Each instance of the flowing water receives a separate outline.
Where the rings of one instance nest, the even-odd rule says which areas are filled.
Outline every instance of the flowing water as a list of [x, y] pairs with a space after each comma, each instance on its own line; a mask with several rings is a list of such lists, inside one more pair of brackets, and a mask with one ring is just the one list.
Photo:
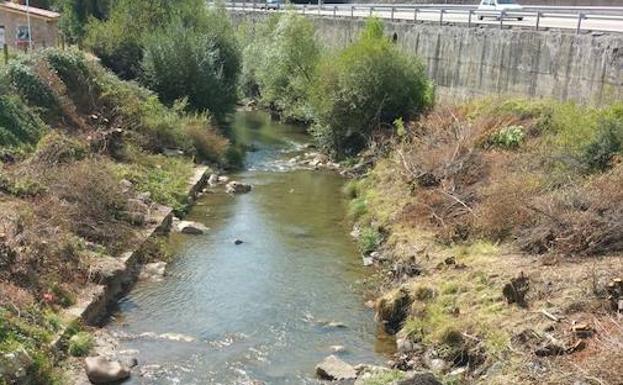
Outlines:
[[[121, 301], [115, 319], [108, 327], [112, 333], [121, 336], [121, 348], [136, 350], [142, 373], [132, 377], [131, 384], [246, 384], [258, 379], [268, 384], [315, 384], [314, 365], [331, 353], [331, 345], [343, 345], [346, 350], [338, 355], [350, 363], [377, 363], [383, 361], [384, 344], [378, 339], [372, 312], [364, 306], [361, 283], [365, 273], [345, 219], [345, 203], [340, 192], [343, 180], [333, 173], [292, 168], [287, 159], [301, 151], [301, 143], [309, 140], [303, 129], [271, 122], [266, 114], [259, 112], [238, 112], [232, 124], [234, 139], [251, 147], [246, 159], [246, 171], [234, 175], [235, 179], [253, 185], [253, 192], [244, 195], [227, 196], [221, 186], [200, 199], [189, 214], [188, 219], [204, 223], [211, 230], [203, 236], [171, 235], [176, 257], [167, 268], [167, 275], [162, 282], [141, 282]], [[240, 245], [234, 245], [235, 238], [245, 242]]]

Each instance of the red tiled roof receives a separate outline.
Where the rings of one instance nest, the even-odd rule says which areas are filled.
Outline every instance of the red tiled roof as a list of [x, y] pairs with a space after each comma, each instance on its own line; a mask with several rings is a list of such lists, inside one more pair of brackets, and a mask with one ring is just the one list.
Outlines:
[[[43, 9], [30, 6], [29, 9], [31, 16], [35, 17], [39, 17], [47, 19], [56, 19], [60, 17], [59, 13]], [[7, 1], [3, 2], [0, 2], [0, 10], [4, 10], [17, 13], [27, 13], [27, 7], [24, 5], [14, 3]]]

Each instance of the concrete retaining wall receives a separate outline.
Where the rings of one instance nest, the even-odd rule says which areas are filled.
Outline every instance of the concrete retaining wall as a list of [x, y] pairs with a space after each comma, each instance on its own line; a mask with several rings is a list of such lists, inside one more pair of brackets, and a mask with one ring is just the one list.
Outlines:
[[[516, 95], [570, 100], [591, 104], [601, 104], [623, 98], [623, 34], [584, 34], [578, 35], [569, 32], [510, 29], [501, 30], [490, 27], [468, 28], [464, 26], [440, 25], [402, 21], [394, 22], [386, 21], [386, 31], [389, 36], [396, 34], [397, 42], [404, 50], [420, 57], [426, 66], [429, 74], [439, 87], [439, 93], [442, 98], [461, 99], [478, 95]], [[365, 21], [361, 19], [310, 16], [317, 28], [317, 37], [324, 46], [336, 48], [342, 47], [352, 42], [363, 28]], [[235, 25], [245, 21], [254, 24], [266, 19], [266, 14], [256, 13], [234, 12], [231, 17]]]
[[[141, 267], [141, 253], [146, 242], [154, 236], [168, 233], [171, 227], [173, 215], [170, 207], [155, 204], [150, 213], [150, 225], [146, 227], [136, 239], [134, 249], [127, 252], [118, 258], [102, 256], [97, 266], [93, 266], [94, 271], [105, 271], [105, 274], [96, 274], [96, 281], [87, 285], [80, 295], [75, 305], [65, 310], [64, 316], [67, 326], [77, 321], [90, 326], [99, 326], [108, 316], [110, 307], [115, 304], [118, 299], [132, 287], [136, 280]], [[194, 201], [201, 190], [206, 186], [210, 169], [204, 165], [196, 168], [188, 183], [187, 195], [190, 202]], [[66, 330], [61, 330], [51, 344], [59, 352], [66, 341]]]

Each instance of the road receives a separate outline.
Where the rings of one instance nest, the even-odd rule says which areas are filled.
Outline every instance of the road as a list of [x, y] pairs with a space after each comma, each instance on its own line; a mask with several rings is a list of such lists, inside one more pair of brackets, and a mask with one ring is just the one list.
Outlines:
[[[560, 29], [577, 31], [580, 11], [584, 16], [581, 21], [579, 32], [616, 32], [623, 33], [623, 8], [619, 7], [605, 8], [588, 8], [533, 7], [527, 6], [522, 13], [509, 13], [502, 21], [503, 26], [521, 27], [535, 29], [538, 21], [539, 29]], [[328, 4], [320, 9], [315, 5], [290, 7], [301, 13], [329, 16], [344, 17], [366, 17], [371, 14], [384, 19], [392, 19], [392, 12], [394, 20], [408, 20], [413, 21], [415, 17], [415, 6], [402, 5], [393, 5], [345, 4], [336, 5]], [[470, 7], [443, 6], [443, 23], [470, 24]], [[441, 6], [418, 6], [417, 21], [440, 22]], [[489, 13], [483, 20], [479, 20], [479, 14], [471, 12], [471, 25], [500, 25], [497, 14]], [[226, 3], [229, 9], [265, 12], [267, 11], [252, 7], [252, 2], [246, 3]], [[514, 18], [523, 17], [521, 21]], [[541, 16], [536, 16], [539, 11]]]

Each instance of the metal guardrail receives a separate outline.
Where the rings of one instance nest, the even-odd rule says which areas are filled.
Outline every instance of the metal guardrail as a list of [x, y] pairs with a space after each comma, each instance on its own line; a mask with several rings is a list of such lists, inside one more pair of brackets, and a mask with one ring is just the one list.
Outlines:
[[[358, 18], [375, 15], [392, 20], [401, 20], [424, 21], [420, 18], [424, 15], [437, 15], [434, 20], [429, 17], [426, 21], [435, 21], [442, 25], [449, 22], [465, 23], [469, 27], [480, 25], [486, 25], [499, 24], [499, 28], [508, 27], [528, 27], [537, 30], [542, 29], [543, 21], [548, 19], [569, 20], [569, 26], [563, 27], [546, 27], [558, 29], [575, 29], [576, 33], [582, 32], [583, 23], [587, 20], [595, 20], [620, 22], [620, 28], [615, 31], [608, 29], [591, 28], [590, 31], [623, 32], [623, 15], [607, 15], [599, 13], [585, 11], [575, 12], [566, 7], [534, 7], [545, 10], [530, 10], [526, 8], [520, 11], [478, 11], [476, 7], [451, 5], [427, 5], [385, 4], [381, 5], [353, 4], [331, 4], [327, 5], [289, 4], [285, 6], [281, 4], [278, 10], [293, 9], [303, 14], [308, 14], [312, 13], [325, 16]], [[225, 3], [227, 8], [238, 10], [268, 11], [271, 5], [261, 0], [251, 0], [249, 1], [229, 1]], [[459, 21], [449, 21], [445, 18], [452, 15], [462, 15], [466, 19]], [[517, 23], [530, 18], [533, 22], [529, 24], [525, 22], [519, 24]], [[495, 18], [495, 23], [483, 19]], [[551, 10], [555, 8], [557, 12], [546, 12], [545, 9]], [[508, 20], [519, 20], [509, 25]], [[405, 13], [412, 15], [407, 19]], [[608, 7], [611, 11], [613, 7]], [[584, 10], [588, 8], [580, 8]]]

